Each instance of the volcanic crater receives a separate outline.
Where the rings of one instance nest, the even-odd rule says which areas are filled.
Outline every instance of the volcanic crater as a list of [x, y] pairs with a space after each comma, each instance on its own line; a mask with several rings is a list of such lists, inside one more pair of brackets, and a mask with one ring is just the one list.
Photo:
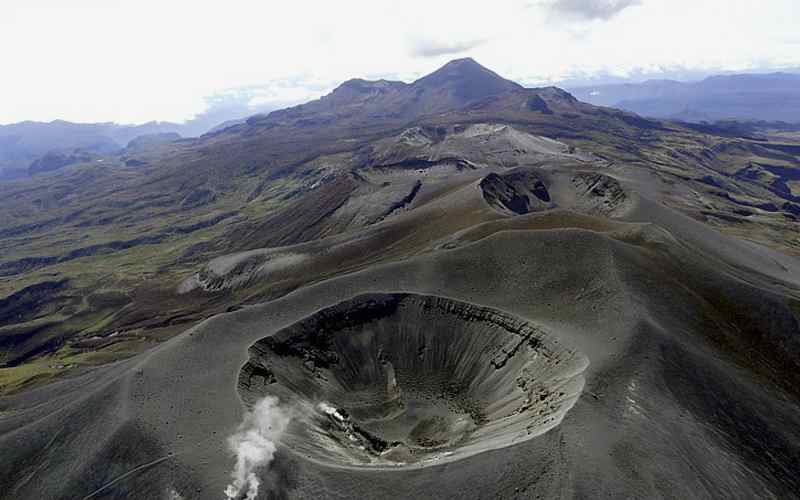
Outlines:
[[293, 408], [295, 418], [282, 439], [288, 449], [308, 459], [333, 466], [393, 468], [421, 467], [456, 460], [487, 451], [510, 446], [535, 437], [558, 425], [582, 392], [587, 357], [562, 345], [556, 336], [530, 322], [501, 311], [442, 297], [403, 293], [362, 295], [322, 310], [251, 345], [249, 361], [240, 370], [238, 388], [240, 396], [248, 407], [265, 396], [274, 396]]

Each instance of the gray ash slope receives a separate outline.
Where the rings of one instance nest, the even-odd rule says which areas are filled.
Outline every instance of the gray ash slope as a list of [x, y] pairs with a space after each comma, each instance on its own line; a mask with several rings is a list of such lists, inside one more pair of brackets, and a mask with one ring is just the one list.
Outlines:
[[[272, 393], [304, 415], [293, 419], [271, 467], [257, 470], [262, 481], [261, 498], [792, 498], [800, 491], [800, 323], [800, 265], [796, 258], [721, 233], [671, 208], [680, 199], [704, 200], [696, 185], [658, 169], [601, 158], [586, 141], [577, 148], [481, 110], [479, 102], [465, 123], [428, 123], [384, 133], [365, 149], [331, 152], [303, 165], [321, 171], [299, 195], [296, 208], [260, 228], [241, 228], [232, 252], [203, 265], [179, 287], [187, 298], [259, 297], [259, 287], [276, 286], [281, 297], [212, 318], [141, 355], [0, 400], [0, 498], [222, 498], [235, 461], [226, 443], [256, 399]], [[315, 222], [304, 239], [278, 235], [281, 247], [266, 234], [298, 220]], [[331, 199], [343, 189], [349, 194], [320, 215], [303, 196], [325, 190]], [[565, 402], [564, 411], [537, 434], [535, 412]], [[315, 405], [324, 401], [348, 412], [345, 424], [323, 419]], [[530, 386], [553, 378], [566, 380], [569, 391]], [[525, 91], [512, 89], [498, 97], [526, 106]], [[369, 453], [343, 448], [352, 435]], [[437, 376], [461, 382], [454, 387], [438, 384]], [[508, 422], [507, 432], [494, 432], [498, 422]], [[517, 439], [518, 430], [531, 428], [529, 437]], [[413, 377], [428, 374], [429, 386]]]
[[[631, 221], [657, 220], [660, 226], [622, 221], [608, 228], [591, 216], [577, 224], [559, 211], [560, 228], [542, 229], [540, 223], [550, 212], [494, 220], [489, 236], [463, 236], [457, 248], [375, 267], [304, 288], [275, 301], [217, 317], [145, 355], [87, 375], [4, 400], [3, 447], [11, 465], [0, 479], [15, 497], [74, 498], [158, 498], [176, 491], [186, 498], [219, 498], [233, 463], [224, 441], [237, 427], [245, 410], [237, 386], [249, 347], [316, 312], [360, 294], [394, 290], [438, 296], [498, 309], [531, 320], [588, 358], [585, 389], [559, 426], [536, 438], [511, 446], [420, 470], [357, 471], [315, 461], [282, 449], [269, 472], [263, 471], [272, 497], [282, 498], [535, 497], [569, 498], [587, 496], [680, 497], [684, 498], [793, 496], [799, 487], [795, 467], [800, 454], [799, 415], [796, 396], [781, 390], [774, 377], [788, 377], [797, 362], [797, 311], [786, 292], [798, 287], [798, 263], [712, 233], [701, 225], [641, 199], [626, 217]], [[482, 197], [471, 188], [461, 197]], [[507, 224], [523, 219], [512, 231]]]

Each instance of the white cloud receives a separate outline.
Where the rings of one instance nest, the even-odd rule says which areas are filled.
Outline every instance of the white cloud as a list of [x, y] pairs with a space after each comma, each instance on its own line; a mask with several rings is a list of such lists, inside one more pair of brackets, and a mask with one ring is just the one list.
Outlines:
[[437, 40], [427, 38], [415, 40], [412, 44], [412, 54], [423, 57], [436, 57], [444, 55], [457, 55], [474, 48], [481, 44], [486, 42], [486, 40], [475, 40], [453, 41]]
[[627, 8], [641, 4], [641, 0], [554, 0], [546, 5], [552, 11], [570, 18], [585, 20], [595, 20], [593, 19], [607, 20], [615, 16]]
[[[800, 18], [800, 2], [793, 0], [643, 0], [637, 6], [618, 8], [632, 2], [621, 0], [537, 0], [477, 1], [372, 0], [261, 2], [230, 0], [224, 3], [200, 0], [3, 0], [0, 4], [0, 46], [4, 47], [0, 83], [0, 124], [24, 119], [134, 122], [187, 119], [206, 108], [207, 97], [226, 89], [263, 87], [257, 102], [309, 99], [351, 77], [412, 79], [435, 69], [451, 57], [471, 56], [504, 76], [526, 82], [553, 81], [578, 75], [640, 73], [659, 68], [705, 69], [800, 66], [796, 42], [796, 20]], [[572, 20], [552, 15], [554, 2], [574, 11]]]

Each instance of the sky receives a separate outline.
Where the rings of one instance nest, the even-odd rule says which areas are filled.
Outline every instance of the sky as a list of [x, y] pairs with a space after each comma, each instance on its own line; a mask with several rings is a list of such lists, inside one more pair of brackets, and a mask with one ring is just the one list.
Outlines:
[[350, 77], [412, 81], [454, 58], [471, 57], [499, 74], [529, 86], [555, 82], [728, 71], [770, 70], [800, 66], [800, 1], [796, 0], [405, 0], [334, 1], [280, 0], [1, 0], [0, 5], [0, 125], [24, 120], [138, 123], [154, 120], [182, 122], [214, 106], [245, 101], [254, 106], [281, 107], [319, 97]]

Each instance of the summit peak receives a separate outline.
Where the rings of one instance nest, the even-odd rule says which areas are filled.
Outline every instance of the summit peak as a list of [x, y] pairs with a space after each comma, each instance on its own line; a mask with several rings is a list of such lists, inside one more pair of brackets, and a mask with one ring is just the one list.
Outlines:
[[471, 58], [462, 58], [450, 61], [440, 68], [432, 73], [415, 81], [413, 86], [427, 90], [436, 90], [445, 89], [450, 91], [459, 98], [471, 101], [498, 94], [523, 89], [520, 85], [504, 78], [483, 66]]

